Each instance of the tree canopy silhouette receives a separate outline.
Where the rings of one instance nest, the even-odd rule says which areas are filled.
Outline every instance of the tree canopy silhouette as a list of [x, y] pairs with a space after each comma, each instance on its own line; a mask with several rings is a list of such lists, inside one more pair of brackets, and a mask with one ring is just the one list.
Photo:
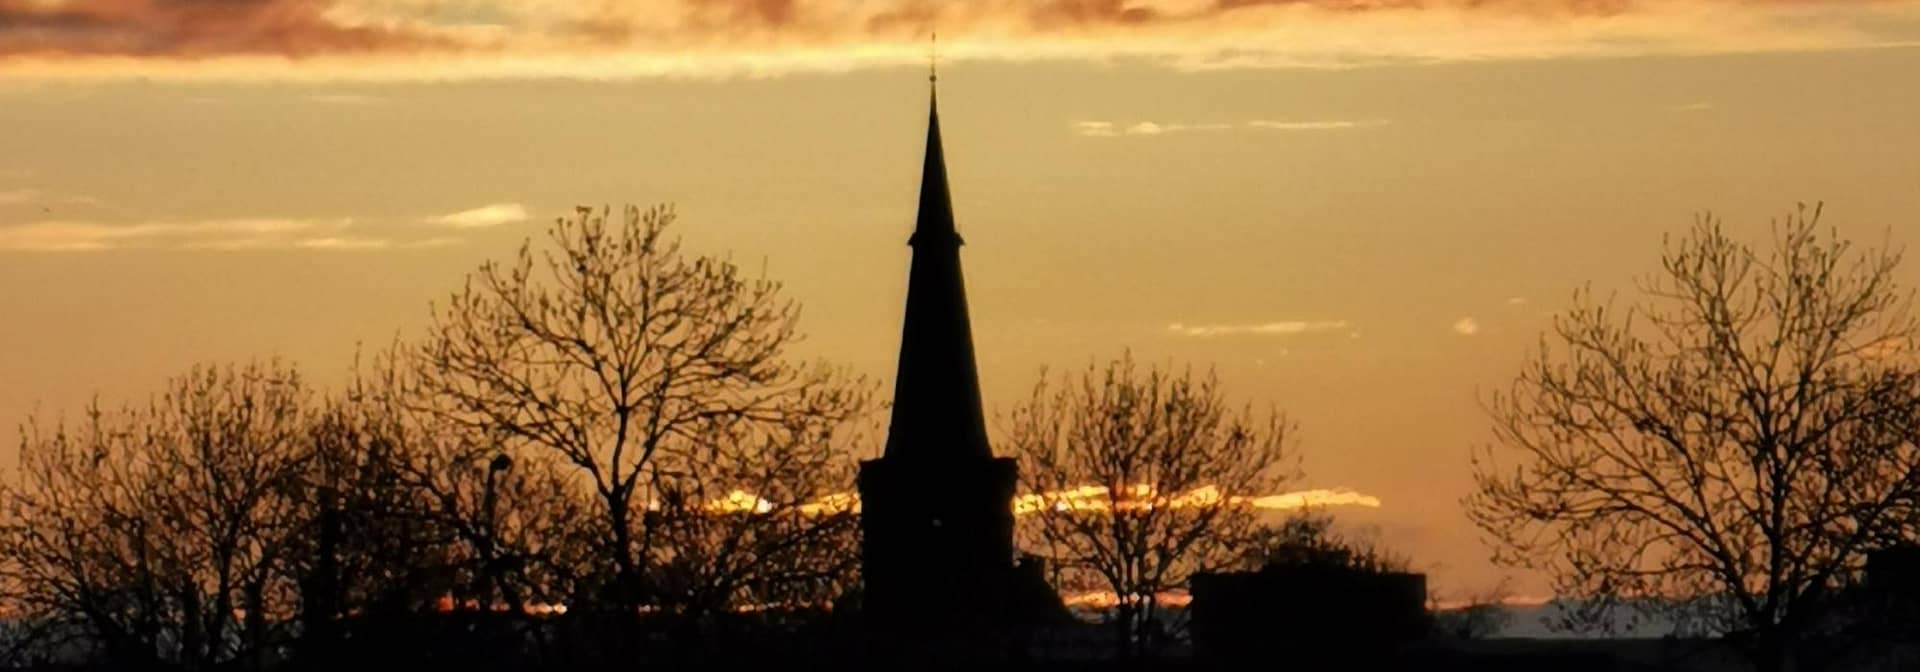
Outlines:
[[1623, 614], [1658, 612], [1688, 630], [1733, 633], [1761, 669], [1782, 669], [1796, 643], [1824, 628], [1822, 606], [1835, 589], [1858, 574], [1867, 550], [1912, 539], [1920, 513], [1920, 374], [1911, 293], [1896, 283], [1897, 252], [1857, 248], [1821, 226], [1818, 206], [1777, 223], [1770, 250], [1735, 241], [1712, 216], [1702, 217], [1686, 235], [1668, 240], [1660, 272], [1640, 283], [1641, 300], [1623, 309], [1581, 290], [1509, 390], [1487, 404], [1497, 442], [1475, 458], [1476, 489], [1464, 502], [1471, 519], [1487, 534], [1498, 562], [1544, 571], [1557, 594], [1590, 606], [1571, 625], [1598, 627]]
[[1053, 382], [1044, 372], [1029, 398], [1003, 419], [1003, 443], [1021, 460], [1022, 487], [1034, 496], [1037, 513], [1023, 519], [1023, 545], [1045, 555], [1057, 566], [1062, 591], [1108, 590], [1118, 597], [1114, 622], [1129, 653], [1151, 652], [1158, 594], [1184, 588], [1190, 574], [1233, 566], [1261, 538], [1259, 513], [1233, 498], [1271, 494], [1297, 475], [1286, 443], [1288, 424], [1279, 414], [1229, 406], [1215, 376], [1138, 367], [1130, 354]]
[[199, 367], [172, 380], [149, 404], [109, 411], [95, 404], [78, 427], [29, 421], [21, 434], [19, 482], [0, 485], [0, 567], [22, 616], [53, 637], [87, 636], [112, 663], [137, 666], [174, 664], [200, 668], [264, 655], [269, 614], [290, 612], [292, 587], [281, 567], [290, 557], [303, 513], [294, 492], [311, 456], [303, 439], [310, 395], [293, 369], [275, 362], [235, 367]]
[[[684, 253], [669, 231], [676, 219], [671, 208], [627, 208], [610, 222], [608, 210], [580, 209], [548, 230], [549, 249], [536, 251], [529, 239], [510, 263], [486, 262], [436, 313], [429, 335], [416, 351], [418, 379], [429, 409], [446, 421], [498, 439], [512, 450], [543, 450], [576, 467], [597, 494], [601, 517], [599, 550], [616, 572], [607, 596], [629, 606], [647, 602], [672, 610], [716, 610], [751, 605], [794, 587], [786, 582], [842, 586], [850, 564], [850, 511], [803, 516], [801, 507], [844, 487], [854, 432], [844, 431], [871, 406], [871, 385], [836, 368], [792, 362], [799, 308], [774, 281], [750, 276], [725, 258]], [[706, 514], [746, 497], [761, 515], [708, 518]]]

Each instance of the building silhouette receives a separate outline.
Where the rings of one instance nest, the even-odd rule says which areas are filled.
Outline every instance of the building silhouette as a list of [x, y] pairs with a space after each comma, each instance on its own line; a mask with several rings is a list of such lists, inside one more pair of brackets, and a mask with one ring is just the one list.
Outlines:
[[1209, 662], [1242, 666], [1263, 660], [1284, 659], [1298, 663], [1333, 664], [1342, 662], [1380, 665], [1392, 660], [1397, 645], [1426, 639], [1433, 627], [1426, 607], [1427, 585], [1425, 574], [1365, 569], [1327, 564], [1270, 564], [1253, 571], [1200, 573], [1190, 579], [1190, 623], [1195, 655]]
[[946, 173], [936, 95], [930, 92], [926, 145], [916, 223], [909, 241], [912, 258], [889, 432], [882, 457], [862, 462], [857, 484], [862, 502], [864, 600], [863, 614], [880, 652], [950, 661], [1001, 657], [1017, 646], [1014, 639], [1021, 626], [1052, 611], [1065, 614], [1034, 563], [1014, 564], [1012, 499], [1018, 474], [1015, 459], [994, 456], [987, 438], [959, 251], [963, 241], [956, 227]]

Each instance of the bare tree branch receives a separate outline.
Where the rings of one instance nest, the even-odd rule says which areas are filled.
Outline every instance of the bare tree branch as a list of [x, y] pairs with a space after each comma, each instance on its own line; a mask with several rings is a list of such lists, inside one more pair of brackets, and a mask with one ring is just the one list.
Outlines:
[[1488, 536], [1498, 562], [1547, 572], [1559, 594], [1595, 605], [1570, 625], [1601, 628], [1624, 608], [1676, 617], [1683, 630], [1742, 634], [1756, 663], [1777, 670], [1795, 641], [1809, 633], [1825, 598], [1858, 573], [1867, 550], [1911, 534], [1920, 515], [1920, 377], [1911, 294], [1894, 281], [1898, 253], [1856, 249], [1819, 225], [1818, 206], [1776, 225], [1772, 250], [1757, 251], [1729, 237], [1716, 220], [1703, 216], [1686, 237], [1669, 240], [1660, 273], [1640, 283], [1643, 301], [1623, 310], [1582, 290], [1509, 391], [1487, 404], [1498, 446], [1475, 455], [1476, 491], [1464, 501], [1470, 516]]

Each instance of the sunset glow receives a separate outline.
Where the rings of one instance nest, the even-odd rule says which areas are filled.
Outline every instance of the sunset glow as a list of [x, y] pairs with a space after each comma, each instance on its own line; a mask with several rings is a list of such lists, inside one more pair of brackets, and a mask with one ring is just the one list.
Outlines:
[[[1096, 609], [1108, 609], [1118, 606], [1121, 602], [1117, 594], [1111, 591], [1087, 591], [1062, 595], [1062, 600], [1068, 607]], [[1183, 608], [1190, 604], [1192, 599], [1185, 590], [1163, 591], [1154, 595], [1154, 604], [1161, 606]]]
[[[1503, 441], [1488, 412], [1586, 289], [1633, 306], [1641, 279], [1661, 273], [1662, 244], [1708, 213], [1736, 240], [1765, 242], [1796, 203], [1826, 203], [1824, 223], [1859, 247], [1914, 250], [1920, 234], [1920, 0], [1075, 0], [939, 2], [916, 0], [0, 0], [0, 320], [0, 427], [80, 436], [91, 406], [149, 408], [166, 401], [164, 382], [194, 366], [279, 360], [298, 371], [316, 405], [344, 402], [388, 346], [423, 354], [457, 293], [486, 286], [477, 269], [513, 266], [524, 243], [539, 275], [555, 221], [589, 209], [671, 205], [681, 254], [730, 260], [744, 280], [767, 278], [798, 312], [782, 362], [823, 365], [862, 379], [860, 426], [833, 427], [829, 476], [769, 476], [780, 464], [685, 469], [728, 478], [624, 490], [636, 516], [678, 513], [698, 532], [805, 530], [863, 512], [851, 459], [881, 457], [900, 373], [930, 119], [929, 75], [937, 73], [937, 107], [978, 400], [989, 453], [1019, 460], [1010, 511], [1023, 538], [1042, 524], [1231, 507], [1274, 525], [1298, 513], [1326, 514], [1428, 569], [1436, 595], [1465, 595], [1509, 580], [1515, 594], [1547, 595], [1559, 584], [1537, 569], [1502, 566], [1463, 501], [1479, 488], [1473, 456]], [[1299, 477], [1280, 486], [1232, 489], [1230, 475], [1167, 476], [1142, 470], [1043, 475], [1009, 435], [1038, 383], [1122, 356], [1169, 370], [1217, 374], [1226, 407], [1283, 417]], [[573, 357], [536, 356], [503, 313], [487, 312], [469, 334], [511, 367], [403, 365], [460, 379], [419, 408], [436, 418], [463, 393], [529, 397], [484, 413], [520, 465], [496, 474], [502, 516], [552, 492], [582, 493], [581, 511], [605, 508], [598, 482], [683, 469], [605, 442], [624, 411]], [[1858, 343], [1862, 366], [1911, 361], [1920, 342], [1874, 336]], [[649, 375], [670, 370], [643, 347], [607, 349]], [[719, 400], [673, 397], [661, 408], [700, 408], [759, 396], [744, 387]], [[24, 465], [30, 446], [17, 430], [0, 463]], [[1920, 286], [1920, 265], [1910, 256], [1895, 272], [1904, 287]], [[620, 313], [589, 337], [646, 323]], [[615, 525], [527, 524], [533, 530], [613, 530]], [[526, 379], [510, 385], [466, 379], [485, 371]], [[29, 469], [8, 468], [0, 482], [25, 484]], [[507, 421], [556, 414], [523, 432]], [[536, 482], [550, 466], [565, 486]]]
[[554, 77], [615, 78], [835, 72], [924, 62], [928, 32], [938, 28], [948, 62], [1148, 60], [1190, 69], [1253, 67], [1351, 67], [1364, 64], [1741, 52], [1882, 46], [1911, 42], [1903, 27], [1920, 15], [1911, 4], [1854, 0], [1826, 3], [1752, 3], [1733, 0], [1662, 0], [1641, 3], [1519, 2], [1358, 3], [1346, 1], [1210, 3], [1158, 0], [1092, 5], [1000, 3], [926, 4], [906, 0], [701, 3], [687, 7], [663, 0], [616, 4], [561, 4], [511, 0], [481, 0], [456, 10], [415, 0], [271, 0], [223, 14], [177, 11], [162, 3], [65, 0], [0, 4], [0, 66], [38, 77], [150, 76], [199, 79], [391, 80]]
[[[1223, 498], [1217, 487], [1207, 486], [1171, 495], [1157, 495], [1150, 485], [1140, 484], [1124, 490], [1120, 496], [1111, 496], [1107, 487], [1090, 485], [1054, 492], [1018, 495], [1013, 502], [1015, 515], [1024, 515], [1054, 511], [1143, 511], [1162, 507], [1172, 509], [1221, 505]], [[1379, 498], [1342, 488], [1302, 490], [1261, 496], [1234, 496], [1223, 499], [1226, 505], [1265, 510], [1286, 511], [1327, 507], [1354, 506], [1378, 509], [1381, 505]], [[775, 503], [743, 490], [736, 489], [703, 505], [706, 510], [715, 513], [770, 513], [779, 507]], [[861, 511], [856, 493], [842, 491], [791, 508], [804, 515], [825, 515]]]

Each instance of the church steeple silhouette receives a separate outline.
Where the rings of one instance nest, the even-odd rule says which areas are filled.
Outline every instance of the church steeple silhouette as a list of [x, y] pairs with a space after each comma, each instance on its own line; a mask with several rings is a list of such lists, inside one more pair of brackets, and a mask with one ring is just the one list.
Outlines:
[[937, 104], [937, 90], [930, 90], [930, 105], [916, 225], [908, 243], [913, 252], [895, 386], [890, 431], [884, 454], [890, 458], [921, 460], [963, 457], [979, 459], [991, 456], [986, 434], [969, 316], [959, 252], [964, 242], [957, 230], [946, 171]]
[[915, 228], [908, 241], [912, 255], [891, 422], [883, 456], [861, 463], [859, 487], [862, 504], [864, 615], [883, 647], [921, 657], [979, 659], [1001, 642], [1011, 616], [1006, 612], [1014, 583], [1012, 496], [1018, 471], [1014, 459], [994, 457], [987, 439], [959, 250], [963, 242], [955, 224], [935, 94], [930, 92], [927, 134]]

